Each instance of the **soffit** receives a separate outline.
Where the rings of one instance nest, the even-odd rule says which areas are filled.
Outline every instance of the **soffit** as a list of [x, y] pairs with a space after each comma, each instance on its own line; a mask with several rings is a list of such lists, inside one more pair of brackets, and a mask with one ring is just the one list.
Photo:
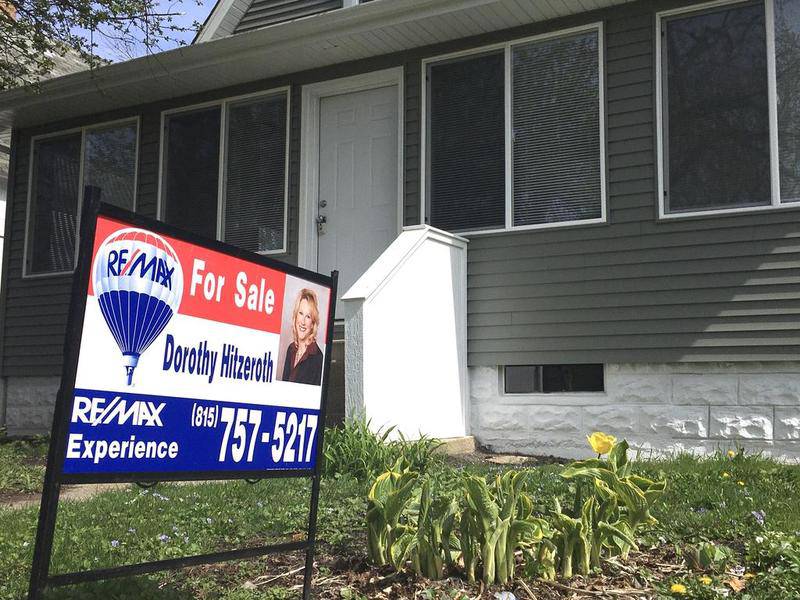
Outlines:
[[378, 56], [623, 4], [632, 0], [377, 0], [368, 3], [275, 25], [258, 30], [179, 48], [154, 55], [44, 81], [38, 94], [24, 88], [0, 92], [0, 126], [30, 127], [60, 120], [119, 109], [366, 58]]

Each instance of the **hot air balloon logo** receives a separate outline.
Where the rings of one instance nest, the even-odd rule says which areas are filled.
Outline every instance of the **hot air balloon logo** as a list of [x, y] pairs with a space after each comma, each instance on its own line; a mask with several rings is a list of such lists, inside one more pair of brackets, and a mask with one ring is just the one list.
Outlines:
[[93, 284], [102, 314], [111, 333], [121, 350], [128, 385], [132, 384], [133, 375], [140, 356], [154, 341], [164, 329], [180, 306], [183, 290], [183, 274], [177, 255], [171, 245], [159, 235], [138, 228], [126, 228], [115, 232], [106, 238], [96, 255], [93, 270]]

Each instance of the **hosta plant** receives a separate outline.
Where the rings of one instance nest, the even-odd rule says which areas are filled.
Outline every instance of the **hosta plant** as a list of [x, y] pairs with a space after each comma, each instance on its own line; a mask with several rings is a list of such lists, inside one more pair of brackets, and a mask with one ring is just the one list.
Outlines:
[[487, 584], [503, 584], [513, 578], [517, 552], [521, 552], [530, 562], [537, 560], [536, 546], [543, 538], [551, 536], [548, 524], [542, 519], [533, 516], [533, 501], [525, 490], [526, 473], [510, 471], [498, 476], [491, 486], [482, 477], [470, 476], [465, 477], [465, 504], [461, 519], [461, 545], [468, 581], [474, 581], [478, 564], [482, 567], [482, 581]]
[[576, 500], [572, 515], [564, 515], [559, 508], [554, 513], [555, 524], [559, 532], [562, 574], [566, 578], [572, 575], [574, 558], [578, 557], [579, 571], [585, 575], [592, 568], [598, 568], [604, 548], [610, 554], [626, 557], [629, 551], [635, 547], [634, 539], [637, 528], [644, 524], [651, 524], [656, 521], [649, 511], [664, 492], [666, 482], [652, 480], [632, 474], [627, 454], [629, 444], [624, 440], [609, 447], [608, 459], [596, 458], [574, 462], [562, 470], [561, 477], [576, 482]]
[[404, 521], [404, 513], [414, 494], [414, 487], [419, 475], [416, 471], [412, 471], [404, 459], [400, 458], [391, 469], [377, 477], [368, 494], [367, 513], [368, 553], [371, 560], [379, 566], [392, 562], [392, 547], [399, 538], [409, 531], [409, 527]]
[[416, 574], [432, 579], [439, 579], [443, 577], [444, 565], [452, 566], [459, 551], [459, 543], [454, 531], [459, 512], [458, 504], [455, 498], [446, 494], [441, 494], [430, 478], [426, 478], [408, 510], [409, 524], [406, 530], [392, 546], [390, 552], [393, 565], [400, 571], [409, 559]]

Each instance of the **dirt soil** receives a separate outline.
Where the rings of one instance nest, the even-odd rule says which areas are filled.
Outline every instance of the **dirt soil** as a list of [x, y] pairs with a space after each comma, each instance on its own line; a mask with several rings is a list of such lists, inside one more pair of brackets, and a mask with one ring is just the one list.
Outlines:
[[[420, 578], [411, 573], [396, 573], [390, 568], [376, 568], [369, 565], [365, 556], [352, 555], [348, 552], [337, 552], [324, 544], [319, 545], [312, 594], [321, 600], [340, 600], [348, 597], [341, 592], [345, 587], [371, 600], [419, 599], [442, 598], [461, 600], [486, 600], [507, 599], [500, 592], [511, 592], [517, 600], [539, 600], [601, 598], [651, 599], [655, 597], [655, 591], [641, 573], [648, 572], [650, 582], [659, 581], [686, 570], [682, 562], [671, 549], [665, 547], [632, 553], [624, 564], [606, 561], [603, 566], [603, 573], [588, 579], [577, 576], [567, 583], [518, 579], [511, 585], [485, 587], [481, 584], [469, 584], [454, 573], [448, 578], [438, 581]], [[263, 559], [263, 575], [241, 584], [243, 588], [265, 590], [275, 586], [300, 592], [303, 579], [303, 557], [301, 553], [268, 556]], [[224, 586], [235, 585], [239, 573], [234, 565], [215, 565], [195, 568], [206, 576], [210, 576]]]

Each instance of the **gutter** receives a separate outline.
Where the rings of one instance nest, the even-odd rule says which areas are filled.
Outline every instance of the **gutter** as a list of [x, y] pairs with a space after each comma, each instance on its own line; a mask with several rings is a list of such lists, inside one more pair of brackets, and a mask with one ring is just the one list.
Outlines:
[[378, 0], [350, 8], [335, 10], [265, 27], [254, 31], [178, 48], [156, 54], [51, 79], [40, 83], [38, 94], [30, 87], [17, 88], [0, 92], [0, 113], [36, 104], [37, 97], [48, 102], [94, 92], [102, 92], [146, 78], [175, 75], [192, 69], [226, 64], [274, 50], [304, 47], [317, 42], [410, 21], [421, 20], [438, 15], [496, 2], [496, 0]]

